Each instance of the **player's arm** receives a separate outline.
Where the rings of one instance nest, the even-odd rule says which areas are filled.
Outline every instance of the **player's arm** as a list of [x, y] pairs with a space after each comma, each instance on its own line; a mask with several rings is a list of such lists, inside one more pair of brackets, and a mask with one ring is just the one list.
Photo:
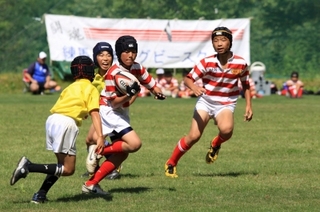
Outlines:
[[90, 114], [95, 131], [97, 135], [97, 145], [96, 149], [99, 150], [96, 152], [100, 153], [103, 149], [105, 145], [103, 144], [105, 143], [104, 140], [105, 140], [102, 132], [102, 127], [100, 114], [98, 109], [95, 109], [90, 111]]
[[150, 91], [154, 96], [155, 99], [162, 100], [166, 99], [166, 97], [162, 92], [160, 87], [156, 86], [154, 86], [154, 87], [150, 89]]
[[205, 88], [197, 86], [194, 82], [194, 80], [188, 77], [185, 77], [184, 82], [187, 87], [193, 91], [194, 95], [199, 96], [200, 96], [206, 92]]
[[123, 96], [118, 96], [111, 100], [110, 99], [111, 105], [114, 108], [122, 107], [121, 106], [131, 100], [132, 97], [125, 95]]
[[116, 98], [111, 101], [112, 106], [116, 108], [119, 107], [128, 102], [129, 106], [130, 105], [134, 102], [138, 95], [141, 89], [139, 84], [137, 83], [139, 82], [134, 82], [133, 84], [129, 86], [128, 84], [126, 87], [126, 95], [118, 97], [117, 95]]
[[251, 94], [250, 87], [249, 83], [243, 82], [242, 83], [242, 84], [244, 95], [246, 102], [246, 107], [244, 117], [244, 121], [251, 121], [251, 120], [253, 116], [252, 107], [251, 98]]

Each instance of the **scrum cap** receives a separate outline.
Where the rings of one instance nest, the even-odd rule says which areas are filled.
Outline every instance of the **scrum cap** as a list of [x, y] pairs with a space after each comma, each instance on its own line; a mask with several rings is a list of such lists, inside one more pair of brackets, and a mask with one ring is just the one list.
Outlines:
[[91, 81], [93, 80], [95, 72], [94, 71], [94, 66], [93, 62], [90, 57], [82, 55], [83, 56], [78, 56], [74, 58], [74, 59], [71, 63], [70, 67], [72, 75], [74, 79], [74, 80], [79, 79], [85, 78], [90, 80]]
[[138, 52], [138, 46], [137, 42], [135, 38], [129, 35], [127, 35], [119, 37], [115, 44], [116, 56], [117, 54], [118, 60], [121, 64], [122, 63], [121, 58], [121, 53], [128, 50], [128, 49], [132, 49]]
[[232, 45], [232, 40], [233, 40], [232, 36], [232, 32], [226, 27], [218, 27], [214, 29], [212, 33], [211, 39], [213, 40], [215, 36], [224, 36], [228, 38], [230, 43], [229, 51], [231, 49]]
[[96, 66], [99, 67], [99, 65], [97, 61], [96, 57], [99, 53], [103, 51], [107, 51], [112, 57], [112, 59], [111, 64], [113, 61], [113, 49], [111, 45], [109, 43], [105, 42], [101, 42], [97, 43], [93, 49], [93, 59]]

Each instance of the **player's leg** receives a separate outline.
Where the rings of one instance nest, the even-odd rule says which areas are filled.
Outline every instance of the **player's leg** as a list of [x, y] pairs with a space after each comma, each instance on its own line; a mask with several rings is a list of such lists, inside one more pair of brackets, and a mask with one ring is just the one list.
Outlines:
[[[117, 154], [112, 154], [108, 159], [103, 162], [99, 168], [90, 179], [83, 184], [82, 188], [82, 192], [84, 193], [88, 193], [103, 194], [105, 195], [110, 194], [101, 189], [99, 185], [100, 181], [103, 179], [114, 170], [121, 165], [124, 160], [128, 157], [128, 153], [119, 153]], [[97, 192], [94, 191], [96, 190]]]
[[[132, 153], [137, 151], [141, 148], [142, 144], [141, 140], [137, 134], [131, 127], [128, 127], [118, 133], [118, 137], [121, 137], [121, 139], [117, 139], [117, 142], [113, 142], [110, 146], [105, 147], [102, 153], [102, 155], [106, 155], [116, 153]], [[111, 138], [113, 137], [110, 138], [113, 140], [115, 140]]]
[[56, 114], [52, 114], [54, 115], [49, 116], [46, 123], [46, 141], [47, 149], [53, 151], [57, 159], [57, 164], [51, 164], [47, 165], [35, 164], [31, 168], [29, 165], [29, 171], [32, 172], [32, 171], [39, 172], [42, 167], [46, 169], [51, 170], [50, 174], [48, 171], [47, 175], [40, 188], [34, 195], [31, 202], [38, 203], [42, 203], [47, 199], [46, 195], [50, 189], [61, 176], [69, 176], [73, 174], [75, 170], [76, 156], [76, 141], [79, 130], [72, 118]]
[[219, 132], [219, 134], [212, 140], [211, 145], [208, 152], [206, 156], [206, 161], [208, 164], [212, 163], [217, 159], [219, 152], [222, 143], [230, 139], [232, 135], [233, 131], [234, 123], [234, 115], [233, 117], [234, 106], [232, 105], [230, 106], [224, 107], [219, 110], [218, 111], [215, 117], [215, 121], [217, 125]]
[[38, 203], [42, 203], [48, 200], [46, 196], [50, 189], [56, 182], [60, 177], [61, 176], [69, 176], [73, 174], [75, 170], [76, 156], [74, 155], [69, 155], [62, 153], [56, 153], [57, 161], [58, 162], [61, 174], [60, 175], [56, 175], [48, 174], [47, 175], [42, 184], [39, 190], [34, 194], [32, 199], [31, 202], [38, 204]]
[[175, 147], [171, 156], [167, 161], [165, 165], [165, 172], [166, 176], [175, 178], [179, 176], [176, 173], [176, 167], [180, 159], [194, 144], [198, 142], [207, 124], [210, 119], [209, 113], [203, 110], [195, 110], [193, 116], [190, 129], [188, 134], [180, 139]]

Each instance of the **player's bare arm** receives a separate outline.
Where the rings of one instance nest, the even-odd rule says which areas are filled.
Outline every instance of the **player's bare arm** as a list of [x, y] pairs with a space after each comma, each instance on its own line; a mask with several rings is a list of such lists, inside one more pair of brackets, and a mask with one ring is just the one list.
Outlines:
[[95, 131], [97, 135], [97, 145], [96, 149], [100, 151], [97, 151], [100, 153], [103, 149], [105, 145], [104, 138], [102, 131], [101, 119], [99, 114], [99, 110], [92, 110], [90, 113], [93, 125], [94, 125]]
[[155, 99], [162, 100], [166, 99], [166, 97], [163, 93], [162, 95], [162, 92], [160, 88], [155, 86], [155, 87], [150, 90], [152, 94], [153, 94]]
[[187, 77], [186, 77], [184, 81], [185, 85], [194, 92], [194, 95], [199, 96], [200, 96], [206, 92], [205, 88], [197, 86], [198, 85], [195, 85], [193, 80]]
[[251, 100], [250, 89], [249, 90], [249, 85], [245, 84], [243, 84], [245, 98], [246, 100], [246, 107], [244, 117], [244, 121], [251, 121], [253, 116]]
[[130, 101], [130, 100], [132, 97], [125, 95], [123, 96], [117, 96], [115, 99], [111, 100], [111, 105], [113, 108], [117, 108], [122, 106], [125, 103], [129, 101]]

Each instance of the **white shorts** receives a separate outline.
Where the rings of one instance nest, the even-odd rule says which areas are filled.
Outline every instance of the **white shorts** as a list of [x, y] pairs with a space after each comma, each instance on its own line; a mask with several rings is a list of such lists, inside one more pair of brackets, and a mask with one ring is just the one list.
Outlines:
[[130, 127], [130, 119], [128, 113], [128, 108], [124, 109], [114, 110], [110, 107], [102, 105], [100, 107], [100, 114], [102, 123], [102, 127], [103, 135], [113, 136], [112, 135], [114, 134], [110, 134], [114, 131], [118, 133], [122, 132], [121, 131]]
[[195, 106], [195, 110], [203, 110], [207, 112], [211, 118], [215, 118], [221, 111], [225, 109], [229, 109], [233, 114], [234, 111], [236, 106], [236, 102], [229, 104], [225, 105], [220, 103], [216, 101], [212, 101], [209, 96], [200, 96]]
[[62, 153], [70, 155], [76, 155], [76, 139], [79, 133], [79, 129], [74, 119], [70, 118], [70, 117], [58, 114], [52, 114], [47, 118], [46, 125], [46, 146], [47, 150], [51, 150], [55, 153]]

